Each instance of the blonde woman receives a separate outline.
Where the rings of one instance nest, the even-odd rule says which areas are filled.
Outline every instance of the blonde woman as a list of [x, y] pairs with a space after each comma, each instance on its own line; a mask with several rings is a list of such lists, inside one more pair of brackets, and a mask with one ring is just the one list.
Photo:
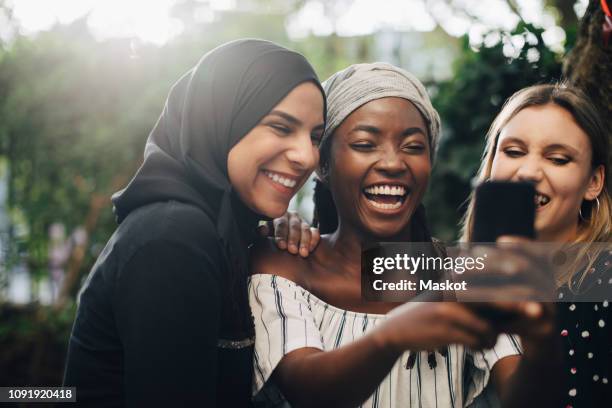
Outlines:
[[[558, 273], [557, 288], [560, 301], [557, 305], [559, 332], [564, 345], [566, 386], [564, 406], [579, 407], [601, 406], [612, 398], [612, 391], [609, 383], [612, 363], [612, 341], [609, 296], [612, 292], [611, 253], [609, 246], [588, 244], [611, 242], [612, 204], [609, 187], [609, 137], [602, 121], [589, 99], [578, 89], [562, 84], [532, 86], [519, 91], [507, 101], [488, 132], [484, 158], [477, 177], [478, 181], [495, 180], [526, 181], [534, 184], [536, 191], [536, 206], [535, 229], [538, 241], [577, 244], [579, 255], [565, 273]], [[471, 241], [475, 204], [472, 196], [463, 224], [463, 240]], [[520, 357], [510, 357], [516, 365]], [[585, 302], [597, 298], [600, 302]]]

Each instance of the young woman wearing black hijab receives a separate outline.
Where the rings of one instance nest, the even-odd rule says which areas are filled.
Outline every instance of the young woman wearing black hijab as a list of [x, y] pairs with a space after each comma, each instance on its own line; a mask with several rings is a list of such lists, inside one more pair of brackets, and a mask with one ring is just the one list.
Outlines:
[[81, 292], [77, 314], [70, 340], [64, 384], [77, 387], [77, 402], [89, 406], [248, 406], [251, 382], [253, 331], [246, 291], [246, 252], [259, 219], [282, 216], [289, 202], [318, 163], [318, 145], [324, 128], [325, 100], [316, 74], [302, 55], [262, 40], [238, 40], [213, 49], [173, 86], [162, 113], [146, 143], [144, 163], [126, 188], [112, 196], [118, 226], [93, 268]]

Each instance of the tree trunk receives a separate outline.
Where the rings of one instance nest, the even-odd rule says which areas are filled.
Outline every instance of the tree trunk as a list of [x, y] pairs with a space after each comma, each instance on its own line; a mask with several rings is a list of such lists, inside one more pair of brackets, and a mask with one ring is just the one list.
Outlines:
[[65, 307], [81, 277], [83, 262], [85, 258], [86, 251], [89, 245], [89, 240], [97, 224], [102, 209], [106, 207], [110, 201], [112, 193], [126, 184], [129, 179], [128, 175], [134, 174], [135, 171], [142, 162], [140, 159], [134, 166], [130, 167], [128, 171], [114, 177], [105, 193], [94, 193], [91, 195], [89, 209], [84, 224], [84, 228], [86, 233], [84, 241], [74, 247], [69, 258], [66, 274], [64, 277], [58, 296], [54, 304], [55, 310], [61, 310]]
[[610, 118], [612, 118], [612, 37], [606, 48], [604, 44], [602, 27], [604, 20], [604, 14], [601, 8], [599, 0], [590, 0], [588, 7], [582, 20], [575, 47], [570, 52], [566, 58], [563, 67], [564, 76], [573, 84], [584, 90], [591, 98], [600, 112], [603, 121], [608, 128], [608, 135], [610, 135]]

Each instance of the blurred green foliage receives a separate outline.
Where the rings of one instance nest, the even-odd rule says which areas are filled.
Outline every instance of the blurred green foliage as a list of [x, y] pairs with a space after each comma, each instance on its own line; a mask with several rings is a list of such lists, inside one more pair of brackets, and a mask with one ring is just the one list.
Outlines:
[[57, 386], [61, 385], [67, 344], [74, 317], [75, 309], [73, 304], [59, 312], [46, 307], [40, 307], [34, 304], [19, 306], [7, 304], [0, 304], [0, 370], [0, 385], [5, 386], [23, 386], [42, 385]]
[[[322, 78], [352, 63], [369, 59], [369, 53], [347, 53], [344, 39], [334, 36], [327, 38], [312, 37], [294, 44], [289, 40], [284, 29], [284, 15], [256, 14], [237, 11], [226, 12], [216, 21], [202, 25], [192, 25], [180, 36], [163, 47], [157, 47], [126, 39], [98, 41], [89, 33], [84, 18], [69, 25], [59, 25], [34, 37], [19, 36], [11, 46], [0, 50], [0, 156], [8, 157], [8, 203], [14, 228], [10, 242], [26, 259], [28, 269], [34, 278], [45, 276], [48, 271], [49, 226], [55, 222], [62, 222], [69, 232], [86, 222], [94, 194], [108, 195], [124, 186], [141, 161], [146, 138], [162, 109], [165, 98], [173, 82], [191, 67], [207, 51], [224, 42], [246, 36], [265, 38], [286, 45], [306, 54], [317, 68]], [[91, 245], [81, 272], [86, 272], [115, 227], [110, 201], [105, 204], [90, 238]], [[359, 49], [368, 50], [367, 39], [357, 39]], [[179, 15], [189, 15], [189, 10], [178, 10]]]
[[[91, 211], [93, 195], [105, 197], [125, 184], [140, 162], [146, 137], [158, 117], [171, 84], [207, 51], [224, 42], [247, 35], [273, 40], [304, 53], [323, 79], [352, 63], [372, 60], [376, 54], [370, 36], [348, 39], [333, 35], [325, 37], [311, 36], [296, 42], [289, 41], [284, 27], [286, 15], [237, 11], [222, 12], [214, 22], [203, 24], [190, 23], [194, 2], [184, 1], [172, 12], [185, 23], [185, 32], [161, 48], [126, 39], [96, 41], [88, 31], [85, 18], [68, 25], [60, 25], [32, 37], [18, 36], [15, 42], [0, 49], [0, 155], [8, 158], [9, 207], [13, 224], [12, 242], [26, 258], [29, 270], [36, 277], [48, 273], [48, 226], [59, 221], [70, 231], [84, 224]], [[461, 204], [469, 194], [470, 180], [478, 166], [486, 129], [506, 98], [521, 87], [558, 78], [560, 74], [559, 56], [545, 47], [540, 29], [520, 22], [513, 32], [502, 35], [530, 37], [511, 59], [503, 54], [503, 42], [476, 50], [470, 47], [467, 37], [462, 39], [461, 56], [455, 61], [453, 78], [445, 82], [429, 84], [435, 105], [439, 110], [444, 123], [444, 135], [426, 202], [434, 234], [448, 241], [456, 236]], [[106, 200], [92, 233], [81, 275], [85, 274], [115, 226], [110, 201]]]
[[463, 51], [454, 68], [454, 77], [446, 82], [431, 85], [434, 94], [432, 102], [439, 112], [443, 122], [443, 136], [433, 173], [429, 191], [425, 200], [432, 229], [438, 238], [449, 241], [457, 238], [458, 231], [457, 224], [465, 210], [466, 200], [471, 190], [471, 182], [480, 164], [487, 130], [506, 99], [521, 88], [534, 84], [551, 82], [561, 79], [561, 55], [553, 52], [545, 45], [542, 36], [543, 30], [525, 23], [520, 23], [513, 31], [502, 35], [509, 41], [512, 37], [521, 47], [514, 48], [512, 58], [504, 55], [504, 40], [490, 47], [481, 47], [477, 50], [471, 49], [467, 36], [462, 39]]
[[[155, 48], [141, 49], [139, 58], [132, 58], [123, 40], [97, 44], [84, 28], [83, 20], [70, 26], [57, 28], [33, 38], [19, 37], [13, 45], [2, 53], [0, 61], [0, 79], [3, 95], [0, 105], [0, 153], [8, 157], [9, 184], [8, 202], [16, 221], [25, 226], [24, 233], [14, 239], [23, 239], [30, 271], [41, 274], [46, 270], [48, 230], [50, 223], [61, 221], [70, 230], [83, 223], [92, 193], [106, 190], [116, 174], [126, 171], [141, 153], [144, 138], [159, 109], [169, 83], [156, 72], [164, 67]], [[112, 222], [111, 214], [106, 212], [96, 233], [99, 237], [108, 236]]]

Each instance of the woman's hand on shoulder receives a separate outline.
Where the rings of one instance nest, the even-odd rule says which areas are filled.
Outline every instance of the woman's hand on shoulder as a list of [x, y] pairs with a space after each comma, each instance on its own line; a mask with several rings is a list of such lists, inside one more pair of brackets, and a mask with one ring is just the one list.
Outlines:
[[315, 249], [320, 240], [320, 236], [319, 229], [311, 226], [306, 222], [295, 212], [287, 212], [282, 216], [259, 227], [259, 231], [262, 236], [274, 236], [277, 247], [281, 250], [285, 250], [294, 255], [298, 254], [305, 258]]

